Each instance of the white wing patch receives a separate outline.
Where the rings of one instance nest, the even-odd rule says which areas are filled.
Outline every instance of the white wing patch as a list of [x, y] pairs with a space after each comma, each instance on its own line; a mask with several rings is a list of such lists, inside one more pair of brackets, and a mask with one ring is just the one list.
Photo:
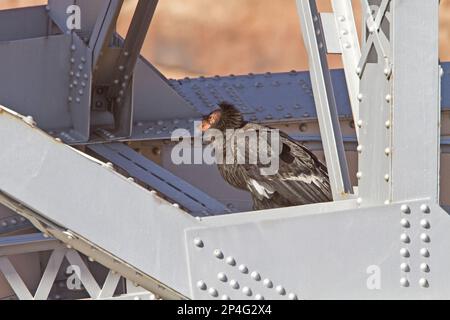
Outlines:
[[254, 189], [260, 196], [270, 199], [272, 197], [270, 196], [274, 194], [274, 191], [268, 189], [257, 182], [256, 180], [252, 179], [251, 178], [250, 182]]
[[284, 181], [298, 181], [310, 184], [313, 183], [317, 184], [318, 183], [323, 183], [323, 178], [315, 176], [316, 175], [307, 175], [301, 174], [303, 175], [296, 176], [282, 177], [281, 180]]

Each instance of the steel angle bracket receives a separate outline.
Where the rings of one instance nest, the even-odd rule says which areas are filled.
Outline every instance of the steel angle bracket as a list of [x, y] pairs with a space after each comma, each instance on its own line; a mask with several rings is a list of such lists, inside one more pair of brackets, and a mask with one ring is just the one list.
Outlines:
[[441, 207], [425, 200], [407, 201], [384, 206], [357, 209], [354, 201], [347, 201], [298, 207], [221, 217], [204, 218], [202, 222], [206, 227], [193, 228], [186, 231], [186, 241], [189, 260], [192, 299], [403, 299], [448, 299], [450, 294], [448, 270], [450, 266], [448, 232], [450, 217]]

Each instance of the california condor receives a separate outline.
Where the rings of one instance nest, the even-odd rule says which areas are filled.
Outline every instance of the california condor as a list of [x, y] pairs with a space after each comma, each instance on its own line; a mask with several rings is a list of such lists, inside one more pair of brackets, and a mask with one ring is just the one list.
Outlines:
[[[218, 162], [217, 166], [222, 177], [231, 185], [237, 188], [251, 193], [253, 201], [253, 209], [258, 210], [301, 205], [332, 201], [329, 179], [326, 166], [310, 151], [298, 142], [292, 139], [285, 133], [277, 130], [279, 137], [278, 171], [271, 175], [263, 175], [261, 170], [265, 165], [259, 162], [253, 163], [235, 161], [231, 162]], [[203, 119], [201, 126], [202, 132], [206, 132], [210, 129], [216, 129], [224, 134], [231, 130], [245, 132], [255, 132], [259, 134], [264, 131], [273, 130], [272, 128], [244, 121], [243, 116], [239, 110], [230, 103], [222, 102], [217, 109]], [[222, 143], [223, 154], [231, 153], [236, 154], [237, 143]], [[259, 152], [245, 143], [246, 161], [253, 153]]]

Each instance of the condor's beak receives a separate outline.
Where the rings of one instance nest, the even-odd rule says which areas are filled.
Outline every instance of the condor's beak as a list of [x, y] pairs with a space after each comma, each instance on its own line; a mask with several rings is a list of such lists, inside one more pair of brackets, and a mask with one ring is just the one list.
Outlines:
[[211, 128], [211, 125], [208, 120], [204, 119], [206, 120], [202, 120], [201, 124], [198, 126], [198, 130], [202, 132], [204, 132]]

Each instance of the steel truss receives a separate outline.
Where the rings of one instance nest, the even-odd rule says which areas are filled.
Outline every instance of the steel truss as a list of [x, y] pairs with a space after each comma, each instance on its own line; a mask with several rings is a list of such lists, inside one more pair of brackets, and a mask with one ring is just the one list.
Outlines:
[[[0, 71], [28, 71], [16, 81], [0, 83], [0, 98], [15, 110], [0, 108], [0, 202], [29, 221], [41, 232], [66, 245], [55, 248], [36, 295], [31, 295], [5, 256], [0, 258], [2, 270], [18, 297], [28, 299], [46, 297], [58, 264], [65, 257], [81, 264], [79, 252], [112, 270], [103, 288], [89, 280], [83, 283], [93, 299], [101, 297], [103, 291], [111, 296], [120, 275], [164, 299], [301, 299], [364, 298], [389, 299], [449, 298], [448, 213], [439, 206], [440, 106], [440, 85], [449, 82], [445, 64], [439, 69], [438, 52], [438, 0], [363, 0], [364, 30], [360, 46], [350, 1], [332, 0], [334, 13], [319, 13], [314, 0], [296, 0], [312, 72], [219, 77], [169, 81], [138, 54], [155, 9], [157, 1], [140, 1], [128, 35], [123, 40], [113, 33], [122, 0], [76, 1], [90, 15], [80, 32], [65, 28], [65, 8], [73, 1], [51, 0], [48, 6], [0, 12], [0, 24], [7, 24], [12, 33], [0, 33]], [[136, 154], [128, 146], [109, 144], [114, 141], [165, 140], [176, 127], [189, 128], [193, 120], [208, 112], [224, 96], [229, 98], [254, 121], [286, 126], [316, 118], [333, 187], [335, 202], [265, 211], [218, 215], [224, 206], [212, 197]], [[352, 142], [358, 155], [358, 187], [353, 189], [344, 147]], [[326, 53], [341, 53], [345, 71], [330, 72], [326, 59]], [[94, 143], [106, 144], [87, 148], [111, 163], [103, 162], [67, 145], [88, 145]], [[33, 32], [14, 23], [17, 17], [29, 17], [30, 24], [37, 25]], [[353, 118], [356, 128], [349, 138], [342, 125]], [[51, 84], [40, 91], [33, 84], [43, 77]], [[32, 107], [22, 98], [23, 87], [35, 100]], [[45, 61], [41, 63], [23, 53], [32, 49]], [[256, 98], [272, 94], [273, 100], [265, 105]], [[282, 98], [285, 89], [296, 93], [290, 98]], [[320, 142], [317, 133], [315, 138], [301, 136], [309, 142]], [[448, 92], [444, 89], [442, 104], [445, 110]], [[201, 217], [200, 207], [213, 216]], [[160, 193], [149, 192], [140, 182]], [[52, 86], [61, 90], [45, 91]], [[50, 61], [59, 61], [52, 69]]]

